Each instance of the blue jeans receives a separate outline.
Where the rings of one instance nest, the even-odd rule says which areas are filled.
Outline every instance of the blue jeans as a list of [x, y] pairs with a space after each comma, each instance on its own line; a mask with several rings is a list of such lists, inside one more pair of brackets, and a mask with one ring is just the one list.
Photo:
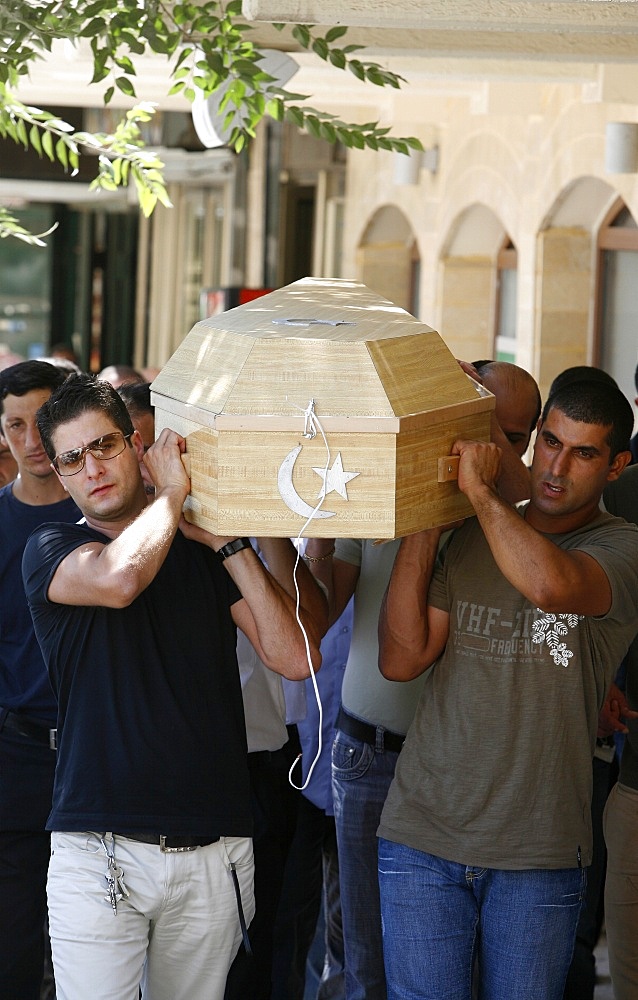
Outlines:
[[394, 774], [398, 753], [390, 751], [379, 751], [365, 743], [337, 730], [332, 750], [332, 781], [339, 864], [339, 874], [345, 959], [345, 984], [347, 1000], [386, 1000], [386, 988], [382, 949], [381, 916], [377, 874], [378, 858], [377, 831], [383, 806]]
[[470, 1000], [475, 957], [478, 961], [479, 1000], [561, 1000], [574, 945], [575, 934], [586, 883], [585, 869], [541, 869], [512, 871], [467, 867], [381, 838], [379, 845], [379, 875], [383, 928], [383, 942], [389, 1000]]

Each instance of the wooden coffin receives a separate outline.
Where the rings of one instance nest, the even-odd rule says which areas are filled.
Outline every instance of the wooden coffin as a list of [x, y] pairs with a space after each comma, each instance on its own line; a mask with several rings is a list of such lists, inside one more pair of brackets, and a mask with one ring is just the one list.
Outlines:
[[186, 519], [220, 535], [393, 538], [472, 514], [472, 509], [455, 482], [455, 463], [444, 461], [457, 437], [487, 440], [494, 398], [465, 375], [439, 335], [405, 311], [355, 281], [307, 278], [195, 325], [152, 384], [157, 434], [166, 426], [186, 437], [192, 488], [185, 509]]

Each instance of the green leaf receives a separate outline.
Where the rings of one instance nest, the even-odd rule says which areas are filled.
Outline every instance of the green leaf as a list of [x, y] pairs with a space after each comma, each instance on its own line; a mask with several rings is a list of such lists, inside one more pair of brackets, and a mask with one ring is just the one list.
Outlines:
[[29, 145], [29, 141], [27, 133], [26, 126], [24, 121], [21, 117], [17, 123], [17, 137], [20, 143], [21, 142], [25, 149], [28, 149]]
[[68, 168], [68, 162], [67, 147], [63, 139], [59, 139], [55, 147], [56, 157], [63, 167], [66, 172]]
[[308, 115], [306, 118], [306, 126], [308, 131], [313, 137], [318, 138], [322, 138], [321, 131], [321, 127], [319, 122], [314, 116]]
[[114, 86], [110, 86], [105, 92], [103, 100], [105, 105], [109, 104], [113, 96], [114, 92]]
[[193, 21], [191, 32], [204, 34], [211, 33], [216, 30], [220, 22], [220, 18], [209, 16], [202, 16]]
[[329, 59], [332, 65], [339, 69], [345, 69], [346, 63], [346, 58], [341, 50], [332, 50], [329, 55]]
[[304, 124], [304, 116], [302, 112], [298, 108], [294, 107], [288, 107], [286, 110], [286, 117], [299, 127], [302, 128]]
[[365, 71], [362, 65], [359, 61], [353, 60], [348, 63], [349, 70], [360, 80], [363, 81], [365, 80]]
[[131, 60], [128, 56], [120, 56], [115, 59], [116, 64], [119, 68], [132, 75], [136, 75], [136, 71], [134, 66]]
[[265, 113], [277, 121], [283, 121], [284, 117], [284, 112], [285, 110], [283, 101], [277, 98], [267, 101], [265, 109]]
[[310, 33], [307, 27], [303, 25], [295, 25], [292, 31], [293, 36], [299, 43], [302, 47], [307, 48], [310, 46], [311, 38]]
[[321, 122], [319, 130], [320, 137], [331, 143], [335, 143], [337, 136], [336, 131], [334, 126], [328, 122]]
[[83, 27], [78, 33], [79, 37], [95, 38], [103, 33], [106, 28], [106, 22], [101, 18], [95, 18], [83, 26]]
[[312, 49], [322, 60], [326, 60], [328, 56], [328, 47], [324, 39], [318, 38], [313, 41], [312, 45]]
[[38, 156], [42, 157], [42, 148], [39, 129], [36, 125], [33, 125], [29, 132], [29, 136], [31, 145], [38, 155]]
[[175, 71], [179, 70], [183, 63], [192, 55], [194, 51], [192, 47], [184, 47], [180, 53], [177, 60], [175, 65], [175, 69], [172, 75], [174, 76], [176, 75]]
[[341, 25], [339, 26], [335, 26], [331, 28], [326, 32], [325, 39], [327, 43], [331, 43], [346, 35], [348, 30], [347, 26]]
[[115, 78], [115, 84], [121, 92], [128, 96], [135, 97], [135, 89], [131, 81], [127, 77], [121, 76]]
[[51, 132], [45, 131], [42, 136], [42, 149], [48, 158], [52, 163], [55, 159], [55, 156], [53, 146], [53, 138]]

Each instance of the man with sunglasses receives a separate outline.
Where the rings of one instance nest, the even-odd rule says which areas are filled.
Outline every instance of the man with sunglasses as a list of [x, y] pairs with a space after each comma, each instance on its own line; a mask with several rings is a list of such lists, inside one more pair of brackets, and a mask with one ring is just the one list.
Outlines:
[[0, 996], [19, 1000], [39, 1000], [44, 964], [44, 931], [46, 911], [46, 877], [51, 841], [45, 826], [51, 805], [55, 758], [56, 703], [31, 620], [22, 582], [21, 564], [24, 547], [31, 532], [45, 521], [75, 522], [82, 516], [52, 470], [36, 425], [36, 412], [67, 375], [51, 364], [35, 360], [18, 363], [0, 372], [0, 445], [6, 448], [17, 467], [17, 478], [0, 488]]
[[[75, 499], [87, 520], [81, 526], [46, 525], [32, 536], [24, 553], [23, 572], [35, 628], [59, 702], [58, 762], [51, 815], [52, 849], [48, 886], [50, 924], [58, 1000], [136, 997], [140, 983], [148, 1000], [212, 1000], [223, 995], [227, 972], [253, 910], [251, 830], [244, 722], [236, 657], [236, 625], [244, 631], [267, 666], [293, 679], [308, 675], [306, 646], [291, 596], [267, 573], [247, 539], [222, 538], [185, 523], [180, 514], [190, 486], [181, 458], [186, 442], [166, 428], [144, 458], [156, 487], [155, 501], [148, 506], [138, 462], [144, 448], [120, 397], [108, 384], [80, 374], [71, 377], [37, 414], [44, 445], [62, 484]], [[313, 664], [319, 664], [317, 629], [301, 608]]]

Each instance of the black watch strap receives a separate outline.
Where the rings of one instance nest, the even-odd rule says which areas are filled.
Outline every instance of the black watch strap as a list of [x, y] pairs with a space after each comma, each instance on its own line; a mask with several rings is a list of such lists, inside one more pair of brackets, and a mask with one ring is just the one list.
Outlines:
[[249, 537], [240, 537], [224, 545], [217, 551], [222, 561], [236, 553], [244, 549], [252, 547]]

